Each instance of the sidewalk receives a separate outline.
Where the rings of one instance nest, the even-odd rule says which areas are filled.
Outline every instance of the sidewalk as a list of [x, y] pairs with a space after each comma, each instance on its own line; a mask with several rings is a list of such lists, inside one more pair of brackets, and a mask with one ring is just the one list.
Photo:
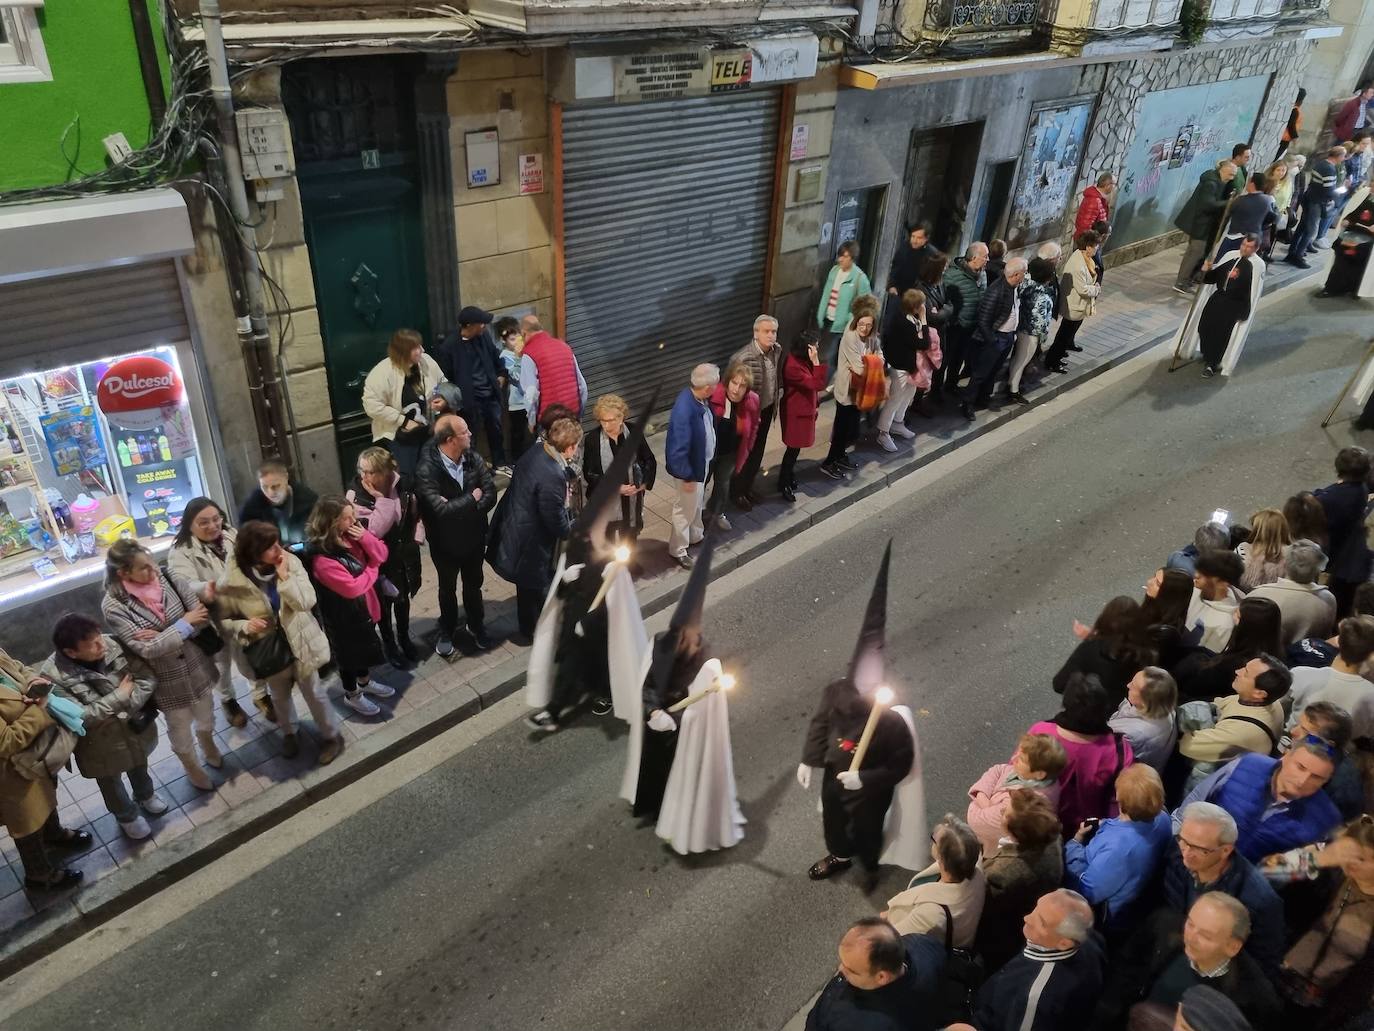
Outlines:
[[[344, 754], [329, 767], [316, 769], [313, 726], [302, 733], [302, 755], [290, 762], [279, 755], [279, 737], [251, 706], [247, 684], [239, 683], [242, 705], [254, 715], [245, 729], [229, 728], [217, 706], [217, 740], [225, 756], [223, 770], [209, 770], [217, 790], [204, 794], [188, 784], [163, 732], [150, 769], [170, 810], [149, 822], [155, 832], [148, 842], [129, 843], [105, 808], [94, 781], [64, 773], [57, 792], [63, 825], [92, 831], [93, 848], [71, 862], [86, 873], [80, 890], [54, 895], [24, 891], [18, 854], [10, 837], [0, 829], [0, 978], [47, 953], [392, 759], [522, 687], [527, 650], [505, 642], [488, 654], [446, 661], [432, 655], [409, 674], [384, 668], [377, 677], [398, 691], [370, 721], [343, 708], [337, 679], [326, 685], [348, 742]], [[915, 425], [920, 436], [889, 455], [865, 437], [853, 457], [862, 467], [846, 484], [829, 480], [815, 470], [828, 445], [833, 407], [821, 408], [816, 445], [797, 463], [801, 485], [795, 505], [786, 505], [772, 489], [783, 448], [774, 430], [759, 491], [767, 500], [749, 513], [729, 512], [734, 529], [720, 536], [713, 575], [721, 576], [809, 526], [839, 514], [850, 505], [1028, 409], [1017, 406], [980, 414], [970, 425], [951, 407]], [[1189, 304], [1169, 289], [1181, 253], [1177, 248], [1106, 272], [1104, 298], [1077, 338], [1084, 351], [1069, 356], [1070, 372], [1023, 388], [1039, 404], [1174, 333]], [[646, 527], [641, 539], [640, 600], [646, 616], [671, 604], [687, 578], [666, 553], [672, 487], [663, 475], [646, 500]], [[500, 639], [515, 630], [513, 588], [489, 572], [486, 583], [489, 633]], [[432, 645], [437, 606], [430, 569], [413, 611], [413, 636]], [[1270, 266], [1265, 293], [1324, 275], [1277, 263]], [[664, 440], [661, 432], [650, 440], [661, 460]], [[1198, 375], [1196, 364], [1182, 375]]]

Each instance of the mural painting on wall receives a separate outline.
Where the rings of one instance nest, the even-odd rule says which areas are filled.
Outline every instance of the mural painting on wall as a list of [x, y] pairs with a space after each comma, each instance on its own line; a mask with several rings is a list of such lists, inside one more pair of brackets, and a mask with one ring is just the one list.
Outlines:
[[1010, 248], [1022, 248], [1061, 236], [1066, 212], [1073, 197], [1094, 100], [1090, 97], [1055, 101], [1033, 109], [1019, 168], [1016, 188], [1005, 234]]
[[1269, 76], [1256, 76], [1221, 82], [1215, 82], [1148, 93], [1141, 101], [1133, 142], [1119, 173], [1118, 207], [1113, 219], [1111, 245], [1116, 247], [1161, 235], [1173, 229], [1173, 220], [1196, 186], [1199, 177], [1223, 157], [1229, 157], [1235, 143], [1250, 142]]

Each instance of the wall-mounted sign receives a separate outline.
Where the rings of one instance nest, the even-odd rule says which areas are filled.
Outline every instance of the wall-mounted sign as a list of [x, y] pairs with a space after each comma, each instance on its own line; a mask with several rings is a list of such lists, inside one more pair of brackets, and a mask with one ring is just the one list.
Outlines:
[[809, 142], [809, 124], [802, 123], [793, 126], [790, 149], [790, 160], [794, 161], [806, 159]]
[[176, 370], [168, 363], [150, 355], [139, 355], [119, 361], [105, 372], [97, 385], [97, 405], [113, 422], [122, 427], [137, 429], [161, 423], [163, 409], [179, 407], [185, 390]]
[[633, 102], [747, 89], [752, 81], [753, 58], [750, 49], [713, 50], [685, 48], [618, 56], [614, 58], [614, 94], [617, 102]]
[[538, 153], [519, 155], [519, 191], [521, 195], [534, 194], [541, 194], [544, 190], [544, 176], [542, 160], [542, 154]]
[[500, 183], [499, 140], [498, 132], [493, 129], [465, 133], [465, 141], [468, 187], [473, 188], [494, 185]]

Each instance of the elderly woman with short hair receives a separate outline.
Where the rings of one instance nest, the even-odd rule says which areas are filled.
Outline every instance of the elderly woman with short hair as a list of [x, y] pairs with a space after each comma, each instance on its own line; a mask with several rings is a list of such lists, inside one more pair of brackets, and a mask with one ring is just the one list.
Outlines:
[[977, 947], [991, 965], [1000, 966], [1024, 945], [1023, 922], [1041, 897], [1061, 885], [1063, 877], [1061, 824], [1050, 801], [1036, 791], [1012, 792], [1006, 818], [1006, 834], [993, 854], [984, 859], [983, 868], [987, 883], [987, 894], [976, 937]]
[[[589, 497], [621, 447], [635, 430], [628, 403], [617, 394], [605, 394], [598, 398], [592, 408], [592, 413], [598, 424], [584, 438], [582, 473]], [[653, 489], [657, 472], [657, 460], [646, 439], [641, 439], [636, 455], [619, 490], [621, 519], [611, 527], [612, 534], [633, 544], [644, 525], [643, 511], [645, 493]], [[637, 555], [632, 560], [632, 566], [637, 568], [638, 560]]]
[[1108, 722], [1112, 731], [1123, 734], [1131, 744], [1137, 761], [1162, 772], [1174, 749], [1177, 739], [1176, 711], [1178, 703], [1178, 688], [1173, 676], [1159, 666], [1146, 666], [1135, 674], [1127, 685], [1127, 695]]
[[727, 369], [726, 377], [715, 388], [709, 402], [715, 417], [716, 448], [712, 466], [714, 485], [708, 509], [709, 516], [720, 530], [728, 530], [732, 528], [725, 514], [726, 501], [732, 496], [731, 483], [735, 474], [743, 468], [756, 440], [760, 422], [760, 398], [753, 388], [753, 376], [748, 366], [741, 362], [736, 362]]
[[973, 944], [985, 900], [986, 884], [980, 863], [981, 845], [975, 832], [962, 819], [947, 813], [936, 826], [932, 834], [932, 864], [913, 878], [907, 889], [890, 899], [883, 915], [903, 934], [927, 934], [944, 941], [949, 921], [952, 921], [952, 945], [958, 948], [970, 948]]
[[1284, 575], [1272, 582], [1256, 588], [1248, 597], [1267, 599], [1279, 607], [1282, 643], [1286, 648], [1308, 637], [1327, 638], [1335, 631], [1337, 601], [1329, 590], [1317, 582], [1327, 563], [1327, 557], [1319, 544], [1306, 538], [1293, 541], [1283, 551]]

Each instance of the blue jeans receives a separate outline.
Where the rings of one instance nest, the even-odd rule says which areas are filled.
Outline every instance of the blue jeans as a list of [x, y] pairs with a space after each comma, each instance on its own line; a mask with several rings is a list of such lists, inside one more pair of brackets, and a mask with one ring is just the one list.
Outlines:
[[125, 788], [121, 774], [96, 778], [96, 783], [107, 809], [121, 823], [131, 822], [139, 816], [139, 811], [136, 803], [146, 801], [154, 795], [155, 788], [146, 766], [131, 768], [124, 774], [133, 790], [132, 800]]
[[1285, 260], [1297, 261], [1303, 258], [1315, 239], [1319, 225], [1325, 216], [1325, 208], [1315, 204], [1305, 204], [1301, 221], [1292, 238]]
[[990, 399], [998, 372], [1015, 343], [1015, 332], [996, 332], [992, 341], [975, 337], [971, 344], [973, 352], [969, 357], [970, 381], [960, 398], [965, 403], [984, 405]]

